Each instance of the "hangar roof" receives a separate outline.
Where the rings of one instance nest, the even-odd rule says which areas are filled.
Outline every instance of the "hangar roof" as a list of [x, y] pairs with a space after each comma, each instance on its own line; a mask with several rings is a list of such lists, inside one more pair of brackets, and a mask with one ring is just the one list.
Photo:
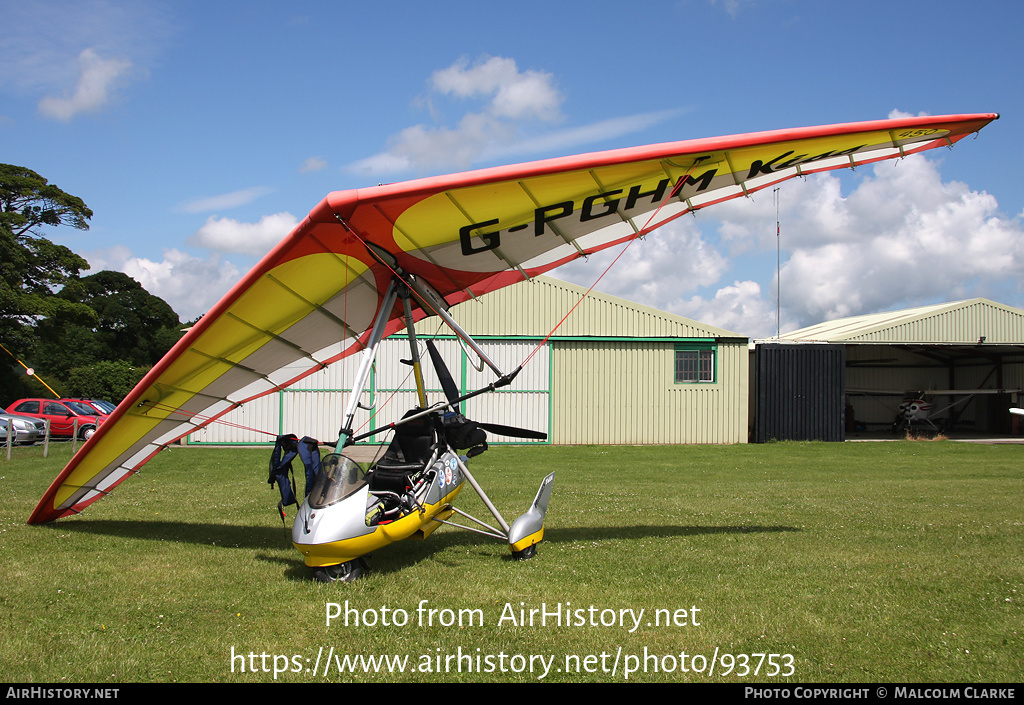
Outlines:
[[967, 300], [881, 313], [839, 319], [818, 324], [782, 335], [780, 340], [794, 342], [872, 343], [927, 344], [931, 345], [946, 344], [972, 345], [982, 342], [989, 344], [1024, 344], [1024, 311], [983, 298]]

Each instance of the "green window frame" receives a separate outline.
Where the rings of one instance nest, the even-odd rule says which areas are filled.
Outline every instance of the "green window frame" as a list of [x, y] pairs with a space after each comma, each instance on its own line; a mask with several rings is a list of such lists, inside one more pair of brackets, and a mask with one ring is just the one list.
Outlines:
[[679, 384], [713, 384], [717, 382], [717, 346], [704, 344], [676, 344], [674, 354], [674, 383]]

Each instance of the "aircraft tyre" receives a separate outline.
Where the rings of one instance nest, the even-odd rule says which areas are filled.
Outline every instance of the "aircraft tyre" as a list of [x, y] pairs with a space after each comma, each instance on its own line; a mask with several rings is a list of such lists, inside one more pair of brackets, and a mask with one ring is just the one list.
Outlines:
[[527, 560], [534, 557], [536, 554], [536, 544], [531, 544], [531, 545], [519, 551], [513, 551], [512, 556], [514, 560]]
[[314, 579], [319, 582], [327, 583], [334, 582], [353, 582], [361, 577], [365, 573], [370, 569], [364, 559], [358, 557], [358, 559], [335, 565], [317, 568], [314, 571]]

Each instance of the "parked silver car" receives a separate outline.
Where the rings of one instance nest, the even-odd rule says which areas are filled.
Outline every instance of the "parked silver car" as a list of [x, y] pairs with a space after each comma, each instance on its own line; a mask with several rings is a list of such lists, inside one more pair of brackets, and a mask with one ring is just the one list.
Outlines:
[[0, 413], [0, 445], [6, 444], [8, 427], [12, 426], [14, 430], [14, 435], [12, 442], [18, 444], [32, 444], [43, 440], [45, 435], [45, 422], [41, 419], [4, 413]]

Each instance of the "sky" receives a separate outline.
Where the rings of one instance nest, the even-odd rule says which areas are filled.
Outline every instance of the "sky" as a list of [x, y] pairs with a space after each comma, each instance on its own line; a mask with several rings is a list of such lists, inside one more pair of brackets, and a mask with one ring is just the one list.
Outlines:
[[[0, 0], [0, 161], [30, 168], [93, 209], [89, 230], [53, 229], [45, 235], [88, 259], [92, 270], [122, 270], [169, 303], [185, 322], [203, 314], [330, 191], [566, 155], [696, 138], [910, 115], [1000, 112], [1001, 118], [951, 150], [798, 180], [687, 216], [632, 245], [595, 289], [757, 339], [840, 317], [981, 296], [1024, 309], [1024, 206], [1022, 90], [1024, 5], [1018, 2], [755, 0], [659, 0], [633, 5], [616, 2], [456, 2], [240, 1]], [[595, 282], [618, 250], [566, 265], [551, 274], [587, 287]]]

